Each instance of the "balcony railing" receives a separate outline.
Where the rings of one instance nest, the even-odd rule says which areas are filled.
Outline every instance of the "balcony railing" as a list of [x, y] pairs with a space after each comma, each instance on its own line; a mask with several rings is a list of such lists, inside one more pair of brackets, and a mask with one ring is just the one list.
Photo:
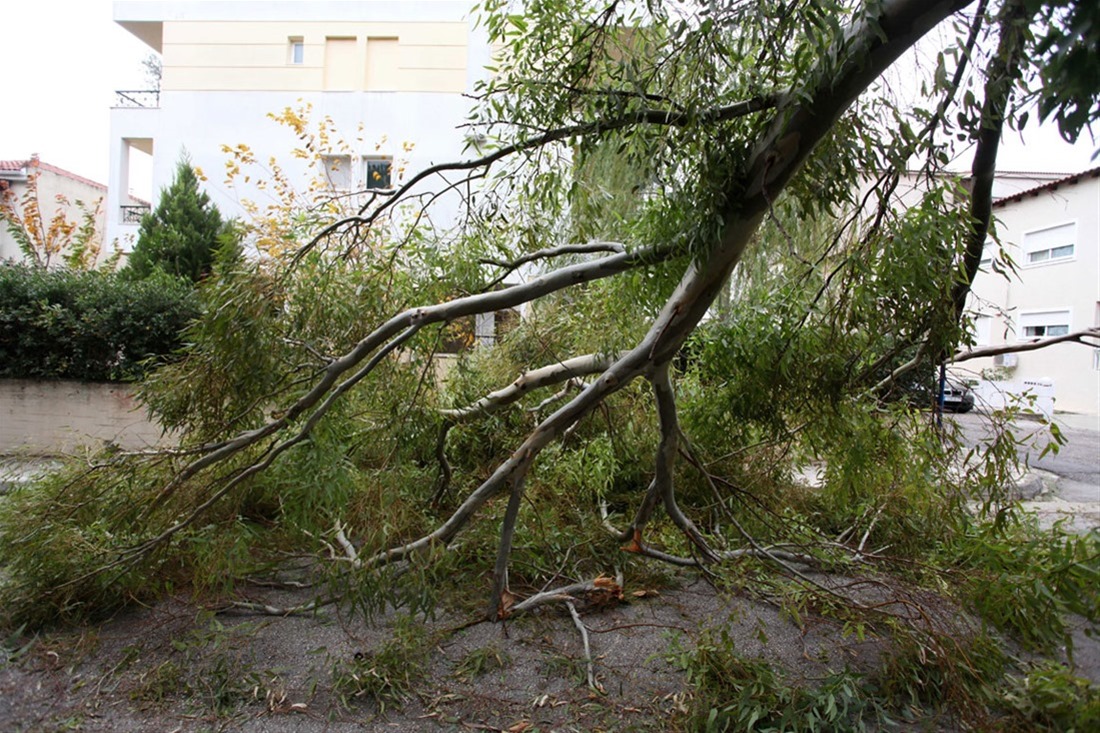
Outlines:
[[159, 90], [121, 90], [116, 92], [116, 97], [115, 108], [159, 108]]
[[121, 222], [129, 224], [139, 224], [145, 214], [150, 212], [150, 205], [146, 204], [144, 205], [126, 205], [120, 206]]

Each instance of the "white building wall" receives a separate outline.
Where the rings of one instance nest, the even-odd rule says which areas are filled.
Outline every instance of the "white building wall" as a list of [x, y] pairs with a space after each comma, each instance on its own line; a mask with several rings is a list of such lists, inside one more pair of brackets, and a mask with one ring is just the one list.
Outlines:
[[[464, 95], [484, 76], [491, 52], [483, 29], [475, 29], [467, 17], [471, 3], [466, 0], [363, 1], [355, 2], [117, 2], [115, 20], [163, 54], [164, 75], [159, 109], [117, 109], [112, 112], [110, 235], [129, 250], [138, 227], [122, 223], [120, 207], [126, 203], [125, 167], [127, 139], [150, 140], [153, 148], [153, 197], [171, 183], [179, 156], [185, 153], [205, 175], [204, 189], [226, 217], [245, 216], [245, 198], [263, 207], [272, 200], [254, 184], [262, 169], [244, 171], [233, 187], [226, 184], [224, 147], [246, 143], [264, 167], [272, 157], [304, 191], [308, 184], [307, 164], [291, 154], [301, 143], [290, 129], [267, 118], [271, 113], [312, 104], [312, 122], [331, 117], [337, 134], [352, 145], [351, 155], [391, 157], [410, 174], [432, 164], [463, 159], [466, 141], [461, 129], [472, 103]], [[353, 90], [325, 91], [325, 44], [329, 38], [355, 38]], [[369, 68], [371, 38], [384, 42], [375, 46], [397, 51], [390, 69], [380, 76]], [[434, 205], [433, 221], [438, 225], [452, 220], [460, 199], [454, 194]], [[301, 63], [294, 63], [291, 42], [303, 42]], [[439, 179], [425, 183], [425, 191], [444, 187]], [[375, 83], [387, 91], [367, 89]]]
[[[1059, 185], [995, 207], [996, 233], [1006, 253], [1016, 264], [1016, 273], [1005, 276], [992, 272], [992, 265], [985, 265], [973, 284], [971, 311], [990, 318], [977, 329], [990, 346], [1016, 343], [1025, 339], [1025, 326], [1063, 319], [1052, 314], [1064, 314], [1069, 332], [1100, 324], [1100, 172], [1068, 185]], [[974, 374], [1003, 377], [1013, 388], [1022, 389], [1025, 382], [1053, 383], [1055, 410], [1100, 415], [1100, 357], [1099, 350], [1070, 342], [1014, 356], [1015, 366], [1002, 367], [996, 372], [993, 358], [970, 361], [959, 365]], [[1023, 246], [1028, 234], [1066, 223], [1075, 224], [1076, 232], [1073, 256], [1030, 264]]]

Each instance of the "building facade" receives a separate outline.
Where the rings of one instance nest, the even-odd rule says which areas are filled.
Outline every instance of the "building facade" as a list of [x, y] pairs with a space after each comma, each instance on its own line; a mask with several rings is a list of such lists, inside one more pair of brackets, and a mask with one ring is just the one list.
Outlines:
[[[996, 242], [990, 242], [973, 286], [970, 304], [977, 346], [995, 346], [1021, 343], [1065, 334], [1100, 325], [1100, 167], [998, 199], [994, 207]], [[1100, 416], [1100, 350], [1076, 343], [1064, 343], [1033, 351], [960, 363], [968, 375], [980, 379], [978, 395], [995, 403], [1000, 392], [1022, 393], [1029, 390], [1038, 397], [1053, 397], [1053, 410]], [[1014, 267], [1001, 264], [1006, 256]]]
[[[22, 201], [32, 183], [37, 187], [37, 201], [41, 223], [47, 237], [52, 222], [63, 220], [81, 226], [85, 210], [95, 213], [96, 230], [100, 236], [105, 232], [106, 210], [103, 204], [107, 194], [107, 186], [40, 160], [36, 154], [25, 160], [0, 160], [0, 195], [5, 196], [18, 214], [22, 215]], [[10, 232], [7, 221], [0, 218], [0, 261], [22, 261], [24, 254]]]
[[471, 105], [466, 95], [484, 75], [491, 51], [483, 33], [470, 21], [468, 0], [375, 0], [341, 1], [277, 2], [124, 1], [115, 3], [115, 21], [162, 55], [161, 89], [119, 92], [111, 119], [111, 159], [108, 206], [108, 237], [130, 250], [145, 203], [131, 199], [130, 159], [136, 149], [152, 155], [152, 191], [157, 192], [170, 183], [177, 162], [184, 154], [206, 175], [205, 190], [227, 218], [247, 214], [246, 200], [261, 201], [271, 193], [256, 186], [256, 175], [226, 183], [226, 149], [244, 144], [261, 169], [277, 165], [291, 182], [308, 176], [307, 163], [293, 151], [302, 144], [286, 126], [274, 123], [269, 116], [307, 108], [314, 122], [325, 120], [343, 140], [325, 153], [324, 169], [334, 190], [391, 186], [400, 182], [401, 172], [460, 158], [467, 143], [462, 126]]

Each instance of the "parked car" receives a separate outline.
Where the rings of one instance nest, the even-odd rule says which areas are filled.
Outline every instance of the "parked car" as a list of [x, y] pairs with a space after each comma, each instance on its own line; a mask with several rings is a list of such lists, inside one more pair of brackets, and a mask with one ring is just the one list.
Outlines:
[[973, 393], [968, 385], [962, 382], [948, 378], [944, 384], [943, 397], [943, 409], [950, 412], [961, 413], [969, 412], [974, 407], [975, 401]]

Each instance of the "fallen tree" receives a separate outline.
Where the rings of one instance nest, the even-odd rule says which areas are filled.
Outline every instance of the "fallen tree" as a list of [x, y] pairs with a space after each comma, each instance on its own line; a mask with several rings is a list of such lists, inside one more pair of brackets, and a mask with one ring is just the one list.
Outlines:
[[[702, 8], [611, 2], [600, 8], [564, 1], [536, 3], [524, 16], [495, 1], [485, 7], [488, 32], [508, 48], [498, 74], [484, 88], [476, 126], [499, 144], [490, 152], [415, 174], [393, 192], [372, 195], [358, 211], [324, 226], [280, 269], [240, 275], [225, 268], [208, 286], [208, 319], [196, 325], [190, 363], [153, 376], [145, 391], [151, 408], [187, 437], [177, 451], [101, 461], [51, 487], [39, 516], [87, 517], [106, 546], [86, 554], [87, 526], [70, 529], [77, 558], [55, 569], [27, 556], [13, 563], [13, 577], [63, 612], [123, 577], [139, 584], [173, 564], [172, 544], [201, 543], [202, 528], [218, 510], [233, 518], [307, 511], [317, 497], [300, 488], [249, 504], [261, 476], [335, 438], [324, 427], [353, 400], [388, 405], [391, 425], [429, 424], [438, 482], [429, 497], [441, 504], [452, 478], [446, 443], [453, 426], [504, 409], [544, 386], [572, 385], [528, 414], [559, 406], [519, 436], [429, 529], [388, 528], [385, 516], [353, 543], [337, 516], [331, 555], [371, 589], [366, 573], [450, 549], [494, 498], [506, 496], [495, 549], [488, 616], [503, 619], [513, 610], [509, 574], [529, 478], [541, 454], [642, 379], [650, 385], [657, 419], [651, 476], [619, 511], [632, 518], [619, 534], [627, 552], [699, 567], [734, 558], [757, 557], [797, 575], [797, 565], [842, 561], [816, 556], [810, 540], [764, 542], [730, 513], [736, 547], [682, 508], [676, 490], [682, 456], [701, 472], [712, 506], [721, 506], [741, 488], [712, 474], [682, 425], [674, 377], [722, 344], [729, 370], [768, 381], [746, 414], [769, 443], [796, 435], [791, 418], [822, 421], [818, 439], [827, 443], [834, 414], [863, 399], [876, 408], [889, 379], [954, 352], [965, 336], [963, 303], [990, 225], [991, 184], [1000, 132], [1011, 115], [1011, 90], [1025, 76], [1031, 3], [1009, 0], [990, 19], [986, 2], [961, 23], [954, 68], [943, 58], [927, 83], [930, 108], [912, 110], [890, 100], [880, 78], [939, 23], [971, 5], [967, 0], [892, 0], [863, 4], [733, 3]], [[425, 410], [416, 400], [429, 391], [433, 328], [522, 305], [564, 312], [589, 297], [602, 308], [600, 286], [628, 305], [622, 329], [608, 322], [581, 356], [559, 353], [510, 384], [456, 406]], [[293, 306], [318, 279], [362, 264], [375, 232], [391, 225], [400, 232], [357, 284], [378, 296], [357, 313], [340, 313], [341, 334], [326, 333], [325, 305]], [[462, 190], [467, 212], [458, 236], [444, 247], [416, 241], [421, 212], [443, 193]], [[915, 155], [927, 156], [922, 201], [907, 212], [896, 212], [892, 193]], [[945, 132], [974, 144], [973, 173], [965, 187], [943, 173]], [[880, 552], [866, 547], [881, 511], [862, 514], [859, 545], [819, 542], [847, 562], [862, 562]], [[648, 536], [659, 506], [686, 543], [681, 556], [658, 549]], [[52, 530], [45, 525], [8, 521], [4, 535], [13, 546], [31, 548]], [[334, 449], [312, 477], [341, 487], [349, 480]], [[446, 289], [432, 289], [414, 273], [423, 262], [456, 276]], [[806, 381], [789, 371], [806, 333], [816, 350], [805, 358]], [[736, 396], [710, 371], [697, 382], [733, 402]], [[98, 481], [93, 498], [71, 499], [71, 486]], [[577, 308], [576, 330], [593, 329], [594, 313]], [[984, 53], [977, 40], [991, 28], [998, 44]], [[982, 52], [989, 58], [979, 82], [972, 61]], [[511, 272], [526, 272], [525, 281], [496, 287]], [[861, 195], [867, 171], [885, 171]], [[374, 463], [392, 467], [397, 447]], [[752, 371], [730, 354], [751, 354]], [[573, 334], [562, 341], [569, 348], [585, 339]], [[249, 328], [267, 340], [248, 344]], [[966, 85], [984, 87], [980, 103]], [[896, 366], [916, 346], [917, 358]], [[629, 184], [616, 190], [624, 167]]]

